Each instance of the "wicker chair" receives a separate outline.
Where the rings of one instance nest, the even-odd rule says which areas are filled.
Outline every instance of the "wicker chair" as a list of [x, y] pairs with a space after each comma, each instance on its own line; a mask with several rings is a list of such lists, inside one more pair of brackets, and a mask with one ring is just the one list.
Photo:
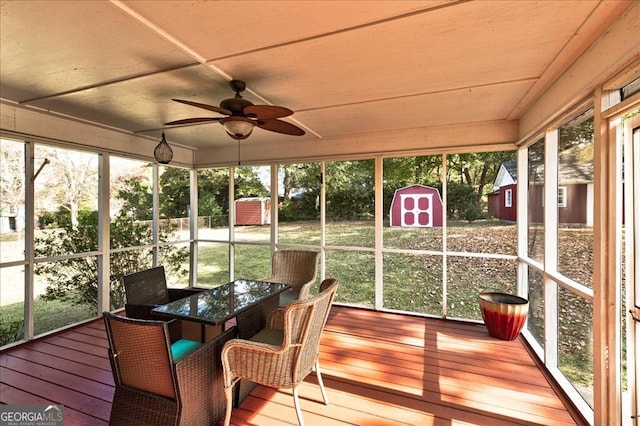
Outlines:
[[270, 317], [267, 327], [249, 340], [233, 339], [225, 344], [222, 351], [222, 360], [226, 403], [225, 426], [230, 424], [233, 396], [233, 387], [241, 378], [270, 387], [281, 388], [292, 388], [295, 408], [299, 424], [304, 425], [298, 397], [298, 386], [310, 373], [315, 368], [324, 403], [329, 404], [321, 375], [318, 357], [320, 338], [339, 284], [336, 279], [326, 279], [321, 285], [322, 291], [309, 299], [294, 301], [285, 307], [275, 310]]
[[291, 285], [291, 289], [281, 293], [279, 306], [283, 307], [294, 300], [301, 300], [305, 299], [309, 296], [310, 288], [316, 280], [320, 253], [318, 252], [299, 250], [280, 250], [273, 253], [271, 261], [271, 274], [267, 277], [262, 279], [265, 281], [283, 283]]
[[115, 390], [109, 424], [114, 425], [210, 425], [222, 417], [225, 406], [221, 368], [219, 354], [224, 343], [236, 336], [235, 326], [214, 340], [204, 344], [182, 339], [171, 345], [169, 339], [168, 322], [132, 319], [103, 312], [109, 346], [108, 352], [114, 378]]
[[130, 318], [157, 320], [167, 319], [151, 312], [156, 306], [186, 297], [204, 290], [193, 288], [167, 288], [165, 270], [163, 266], [159, 266], [148, 269], [135, 272], [124, 276], [124, 280], [125, 292], [127, 301], [125, 305], [126, 316]]

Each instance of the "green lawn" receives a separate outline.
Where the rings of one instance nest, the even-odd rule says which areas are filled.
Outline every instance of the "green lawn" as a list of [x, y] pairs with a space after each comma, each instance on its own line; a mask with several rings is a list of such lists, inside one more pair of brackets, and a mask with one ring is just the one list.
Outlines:
[[[386, 308], [438, 315], [443, 315], [442, 255], [385, 253], [384, 257], [383, 302]], [[516, 268], [515, 261], [510, 261], [472, 257], [450, 256], [448, 260], [447, 295], [447, 315], [462, 318], [480, 320], [481, 316], [476, 300], [478, 291], [486, 290], [515, 291]], [[374, 307], [375, 260], [373, 252], [360, 250], [326, 249], [325, 276], [339, 279], [341, 286], [337, 296], [337, 302]], [[461, 252], [515, 254], [516, 235], [515, 225], [506, 226], [496, 222], [460, 222], [450, 225], [448, 243], [451, 249]], [[224, 244], [201, 243], [198, 252], [198, 286], [214, 286], [228, 281], [228, 246]], [[442, 230], [433, 228], [386, 228], [384, 236], [385, 247], [401, 249], [442, 250]], [[372, 248], [374, 225], [372, 221], [355, 222], [333, 222], [328, 224], [328, 245], [337, 247]], [[260, 278], [268, 275], [270, 266], [269, 247], [238, 243], [235, 247], [235, 278]], [[318, 224], [314, 222], [297, 222], [279, 224], [279, 242], [310, 244], [318, 243]], [[236, 228], [237, 240], [246, 242], [268, 241], [270, 231], [268, 226], [245, 226]]]
[[[34, 323], [35, 335], [39, 335], [48, 331], [57, 329], [96, 316], [96, 307], [78, 305], [59, 300], [45, 301], [38, 298], [34, 305]], [[23, 339], [24, 334], [24, 303], [14, 303], [0, 307], [0, 346]]]
[[[407, 250], [432, 250], [431, 254], [383, 253], [383, 304], [384, 308], [443, 316], [443, 298], [446, 291], [446, 315], [450, 317], [477, 320], [482, 319], [476, 298], [479, 291], [490, 290], [515, 293], [516, 277], [516, 261], [478, 257], [466, 257], [463, 253], [494, 253], [514, 255], [516, 251], [516, 225], [479, 221], [472, 224], [464, 222], [448, 225], [447, 246], [450, 252], [446, 262], [447, 281], [444, 287], [442, 281], [444, 266], [441, 252], [443, 244], [441, 230], [432, 228], [384, 228], [384, 248]], [[336, 302], [369, 307], [374, 307], [375, 260], [373, 251], [360, 249], [371, 248], [374, 235], [373, 222], [330, 223], [327, 245], [344, 248], [325, 250], [326, 277], [337, 278], [341, 283]], [[237, 228], [237, 240], [253, 244], [235, 244], [235, 277], [259, 279], [268, 275], [270, 268], [269, 245], [255, 245], [256, 241], [269, 241], [269, 226], [247, 226]], [[591, 366], [584, 358], [584, 325], [590, 322], [581, 310], [572, 313], [569, 327], [576, 327], [562, 334], [569, 337], [562, 344], [564, 369], [582, 382], [589, 383]], [[55, 329], [96, 315], [95, 308], [73, 305], [60, 301], [37, 300], [35, 306], [35, 322], [36, 334]], [[198, 251], [198, 286], [216, 286], [229, 280], [229, 245], [217, 243], [200, 243]], [[0, 308], [0, 345], [22, 339], [23, 303], [14, 303]], [[282, 223], [279, 228], [279, 242], [317, 244], [319, 239], [317, 222]], [[168, 277], [168, 282], [186, 286], [186, 277]], [[532, 324], [540, 322], [542, 318], [534, 318]], [[532, 308], [529, 315], [539, 315]], [[575, 245], [575, 231], [571, 241]], [[582, 265], [588, 271], [591, 265]]]

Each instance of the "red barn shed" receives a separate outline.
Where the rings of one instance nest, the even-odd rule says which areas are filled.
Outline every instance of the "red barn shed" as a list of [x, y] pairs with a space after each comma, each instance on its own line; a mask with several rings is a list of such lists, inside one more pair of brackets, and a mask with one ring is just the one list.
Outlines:
[[396, 190], [391, 204], [390, 213], [390, 225], [394, 227], [441, 227], [443, 224], [443, 203], [439, 191], [434, 188], [417, 184]]
[[511, 184], [502, 186], [488, 195], [488, 210], [490, 215], [501, 220], [515, 222], [516, 218], [517, 192], [517, 184]]
[[242, 198], [235, 201], [235, 225], [259, 225], [270, 224], [270, 199], [263, 197], [255, 197], [251, 198]]

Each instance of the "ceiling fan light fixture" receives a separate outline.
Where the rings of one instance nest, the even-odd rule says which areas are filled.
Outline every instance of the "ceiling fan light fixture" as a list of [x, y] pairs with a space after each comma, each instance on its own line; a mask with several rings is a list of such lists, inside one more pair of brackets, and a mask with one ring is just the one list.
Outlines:
[[166, 140], [164, 132], [162, 134], [162, 138], [160, 142], [154, 150], [154, 156], [157, 161], [162, 164], [168, 164], [172, 160], [173, 156], [173, 152]]
[[254, 126], [254, 124], [250, 119], [246, 119], [242, 117], [232, 117], [225, 119], [222, 124], [225, 129], [229, 135], [233, 138], [238, 140], [245, 139], [251, 134]]
[[293, 111], [286, 107], [271, 105], [256, 105], [242, 97], [240, 93], [245, 90], [246, 86], [245, 82], [238, 80], [231, 80], [230, 85], [235, 92], [235, 97], [221, 100], [220, 107], [182, 99], [173, 99], [173, 101], [219, 113], [226, 117], [194, 117], [167, 122], [165, 125], [181, 125], [200, 124], [208, 122], [218, 122], [224, 127], [227, 134], [234, 140], [243, 140], [249, 137], [256, 126], [264, 130], [287, 135], [300, 136], [304, 135], [305, 131], [299, 127], [280, 119], [292, 115]]

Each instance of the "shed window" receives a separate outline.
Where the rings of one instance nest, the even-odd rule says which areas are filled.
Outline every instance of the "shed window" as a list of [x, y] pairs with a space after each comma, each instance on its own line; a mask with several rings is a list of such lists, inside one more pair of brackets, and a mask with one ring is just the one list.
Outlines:
[[558, 207], [567, 207], [567, 203], [566, 194], [567, 189], [566, 186], [562, 186], [558, 187]]
[[505, 207], [512, 207], [512, 189], [506, 189], [505, 192]]

